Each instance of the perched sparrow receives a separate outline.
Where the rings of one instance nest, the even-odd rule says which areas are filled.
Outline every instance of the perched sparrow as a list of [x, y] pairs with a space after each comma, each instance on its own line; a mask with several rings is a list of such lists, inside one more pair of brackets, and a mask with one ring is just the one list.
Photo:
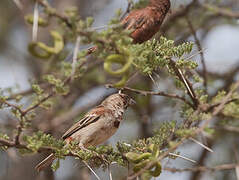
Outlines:
[[137, 43], [142, 43], [148, 40], [153, 37], [153, 35], [157, 33], [158, 32], [163, 21], [170, 8], [170, 0], [150, 0], [150, 2], [148, 6], [142, 9], [131, 11], [122, 21], [123, 26], [128, 30], [132, 30], [131, 37], [132, 37], [134, 41], [132, 42]]
[[[148, 6], [142, 9], [131, 11], [121, 22], [124, 28], [128, 30], [132, 30], [131, 34], [132, 40], [133, 38], [133, 43], [142, 43], [150, 39], [158, 32], [163, 21], [170, 8], [171, 4], [170, 5], [170, 0], [150, 0], [150, 2]], [[97, 46], [92, 47], [88, 49], [88, 54], [90, 54], [94, 52], [97, 48]]]
[[[91, 145], [95, 146], [100, 144], [104, 142], [112, 136], [116, 132], [119, 127], [120, 123], [123, 119], [123, 114], [127, 107], [135, 103], [133, 99], [131, 99], [127, 94], [117, 93], [119, 94], [114, 94], [108, 97], [98, 106], [93, 109], [84, 116], [80, 121], [75, 124], [67, 131], [65, 133], [62, 137], [68, 145], [72, 141], [79, 143], [79, 147], [84, 149]], [[35, 167], [37, 171], [40, 171], [49, 166], [50, 166], [55, 158], [54, 154], [52, 153]]]

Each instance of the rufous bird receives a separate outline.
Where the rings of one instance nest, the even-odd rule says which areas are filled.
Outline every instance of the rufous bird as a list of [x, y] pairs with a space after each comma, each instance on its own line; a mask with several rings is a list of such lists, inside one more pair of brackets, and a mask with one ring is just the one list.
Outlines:
[[122, 21], [123, 27], [128, 30], [132, 30], [132, 32], [130, 36], [133, 38], [133, 42], [136, 43], [142, 43], [150, 39], [158, 32], [163, 21], [170, 8], [171, 4], [170, 5], [170, 0], [150, 0], [149, 5], [146, 7], [142, 9], [136, 10], [131, 11]]
[[[150, 39], [159, 31], [160, 27], [164, 20], [169, 10], [171, 5], [170, 0], [150, 0], [149, 4], [145, 8], [131, 11], [121, 22], [121, 23], [125, 29], [130, 30], [132, 31], [130, 35], [133, 39], [133, 43], [142, 43]], [[92, 47], [88, 49], [88, 54], [91, 54], [98, 48], [95, 46]]]
[[[100, 105], [99, 105], [87, 113], [80, 121], [73, 125], [70, 129], [66, 131], [62, 137], [62, 139], [66, 142], [66, 146], [73, 141], [78, 143], [79, 147], [82, 149], [84, 149], [91, 145], [96, 146], [103, 143], [113, 135], [117, 130], [119, 126], [123, 119], [123, 115], [128, 106], [135, 104], [135, 101], [125, 94], [119, 93], [108, 96]], [[36, 171], [40, 171], [51, 165], [56, 158], [53, 152], [35, 167]]]

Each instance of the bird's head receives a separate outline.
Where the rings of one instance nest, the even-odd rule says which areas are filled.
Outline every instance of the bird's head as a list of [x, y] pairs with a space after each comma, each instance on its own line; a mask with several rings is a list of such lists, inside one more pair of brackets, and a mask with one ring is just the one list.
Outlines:
[[120, 93], [115, 93], [117, 94], [113, 94], [106, 98], [101, 104], [104, 106], [109, 106], [122, 108], [126, 109], [128, 106], [133, 105], [136, 103], [133, 99], [126, 94]]

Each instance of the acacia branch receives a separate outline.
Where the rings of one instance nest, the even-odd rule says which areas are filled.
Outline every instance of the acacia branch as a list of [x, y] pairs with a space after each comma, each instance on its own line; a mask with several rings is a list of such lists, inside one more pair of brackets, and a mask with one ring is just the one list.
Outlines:
[[[28, 148], [26, 144], [17, 143], [19, 144], [17, 144], [13, 141], [8, 140], [0, 138], [0, 147], [3, 146], [7, 146], [5, 147], [11, 148], [13, 147], [19, 149], [23, 149], [27, 150], [31, 152], [33, 150], [29, 148]], [[47, 152], [55, 153], [58, 150], [54, 147], [46, 146], [41, 146], [43, 147], [39, 147], [36, 152], [38, 153]], [[63, 155], [65, 156], [69, 156], [78, 157], [80, 159], [82, 159], [82, 157], [81, 157], [76, 153], [69, 151], [69, 153]], [[96, 152], [92, 151], [93, 155], [97, 157], [98, 158], [102, 159], [102, 160], [107, 162], [107, 160]]]
[[[26, 96], [31, 94], [35, 92], [34, 91], [31, 87], [30, 89], [20, 92], [13, 94], [12, 94], [5, 100], [11, 100], [15, 99], [19, 96]], [[45, 83], [42, 83], [38, 85], [43, 89], [49, 88], [50, 86], [50, 85]]]
[[[17, 145], [16, 142], [9, 140], [5, 140], [7, 139], [0, 138], [0, 146], [5, 146], [9, 148], [14, 148], [12, 147], [19, 149], [24, 149], [29, 151], [33, 151], [32, 150], [28, 148], [26, 144], [18, 143]], [[44, 146], [40, 147], [37, 151], [38, 153], [47, 152], [55, 152], [56, 149], [52, 147], [47, 146]], [[70, 152], [67, 156], [70, 155], [68, 156], [72, 156], [72, 155]]]
[[202, 126], [194, 131], [190, 134], [189, 134], [184, 137], [179, 141], [176, 143], [166, 151], [161, 154], [156, 160], [152, 161], [146, 165], [146, 166], [136, 173], [132, 175], [127, 178], [129, 180], [131, 180], [139, 176], [145, 172], [145, 171], [151, 167], [156, 163], [166, 157], [170, 155], [168, 154], [174, 151], [182, 144], [187, 140], [190, 138], [195, 136], [199, 134], [204, 131], [204, 130], [208, 125], [214, 118], [216, 116], [222, 111], [224, 107], [227, 102], [231, 97], [234, 91], [238, 89], [239, 87], [239, 81], [237, 81], [237, 82], [234, 86], [223, 99], [218, 107], [215, 108], [212, 114], [212, 117], [206, 120]]
[[191, 172], [197, 172], [202, 171], [200, 172], [210, 171], [214, 171], [229, 170], [234, 169], [239, 166], [238, 164], [222, 164], [224, 165], [219, 165], [214, 167], [200, 166], [192, 168], [188, 168], [180, 169], [168, 167], [163, 168], [164, 170], [169, 171], [173, 173], [180, 172], [190, 171]]
[[217, 129], [227, 131], [233, 133], [239, 133], [239, 127], [236, 127], [228, 125], [223, 125], [225, 126], [220, 127], [222, 126], [216, 126], [215, 129]]
[[22, 132], [23, 126], [23, 121], [24, 117], [26, 114], [20, 107], [14, 104], [12, 104], [6, 101], [3, 101], [2, 103], [8, 106], [9, 107], [10, 107], [16, 110], [20, 113], [20, 118], [19, 125], [17, 127], [17, 133], [14, 139], [15, 139], [15, 144], [18, 145], [19, 143], [20, 136]]
[[[176, 94], [169, 94], [162, 91], [155, 92], [151, 91], [147, 91], [135, 89], [128, 87], [121, 87], [123, 88], [118, 88], [118, 89], [130, 91], [132, 92], [146, 96], [147, 95], [151, 95], [162, 96], [171, 98], [178, 99], [184, 102], [190, 106], [193, 107], [193, 104], [186, 100], [187, 99], [183, 97]], [[111, 84], [107, 84], [106, 87], [109, 88], [116, 88]]]
[[176, 75], [179, 79], [184, 85], [187, 90], [187, 92], [189, 96], [192, 100], [194, 104], [193, 109], [197, 109], [200, 103], [192, 86], [192, 85], [188, 79], [183, 75], [182, 71], [178, 68], [177, 67], [175, 62], [171, 59], [168, 60], [170, 60], [170, 64]]
[[[221, 103], [216, 103], [207, 108], [206, 112], [209, 112], [213, 109], [219, 106]], [[228, 99], [225, 104], [225, 105], [239, 100], [239, 99], [235, 99], [237, 98], [233, 99]]]
[[175, 23], [178, 19], [183, 18], [188, 14], [190, 13], [193, 8], [194, 7], [198, 5], [198, 0], [193, 0], [193, 1], [189, 3], [189, 4], [185, 6], [181, 6], [176, 10], [167, 18], [165, 23], [163, 25], [160, 30], [165, 33], [165, 32], [169, 31], [168, 30], [171, 26], [171, 25]]
[[235, 12], [225, 8], [221, 8], [213, 5], [212, 4], [204, 3], [200, 5], [207, 10], [209, 10], [213, 12], [218, 15], [230, 18], [233, 18], [238, 19], [239, 17], [239, 12]]
[[49, 15], [53, 16], [61, 20], [66, 23], [66, 25], [70, 28], [72, 28], [72, 25], [67, 17], [59, 13], [54, 9], [53, 9], [47, 1], [48, 0], [36, 0], [39, 4], [45, 8], [49, 13]]

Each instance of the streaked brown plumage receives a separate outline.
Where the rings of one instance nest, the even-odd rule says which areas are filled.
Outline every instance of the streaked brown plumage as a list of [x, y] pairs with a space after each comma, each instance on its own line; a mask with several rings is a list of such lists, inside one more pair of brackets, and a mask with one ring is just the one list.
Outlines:
[[[117, 130], [123, 118], [123, 114], [127, 107], [135, 102], [127, 95], [122, 93], [120, 94], [114, 94], [105, 99], [101, 104], [90, 111], [78, 122], [72, 126], [69, 130], [66, 131], [62, 137], [68, 145], [72, 141], [79, 143], [79, 147], [84, 148], [88, 147], [90, 145], [96, 146], [104, 142], [112, 136]], [[52, 153], [45, 159], [36, 166], [36, 171], [40, 171], [47, 167], [51, 165], [55, 158], [54, 154]]]
[[122, 21], [122, 23], [125, 28], [125, 29], [132, 30], [131, 37], [132, 37], [134, 41], [132, 42], [137, 43], [141, 43], [148, 40], [153, 37], [153, 35], [157, 33], [158, 32], [163, 21], [170, 8], [170, 0], [150, 0], [150, 2], [148, 6], [142, 9], [131, 11]]

